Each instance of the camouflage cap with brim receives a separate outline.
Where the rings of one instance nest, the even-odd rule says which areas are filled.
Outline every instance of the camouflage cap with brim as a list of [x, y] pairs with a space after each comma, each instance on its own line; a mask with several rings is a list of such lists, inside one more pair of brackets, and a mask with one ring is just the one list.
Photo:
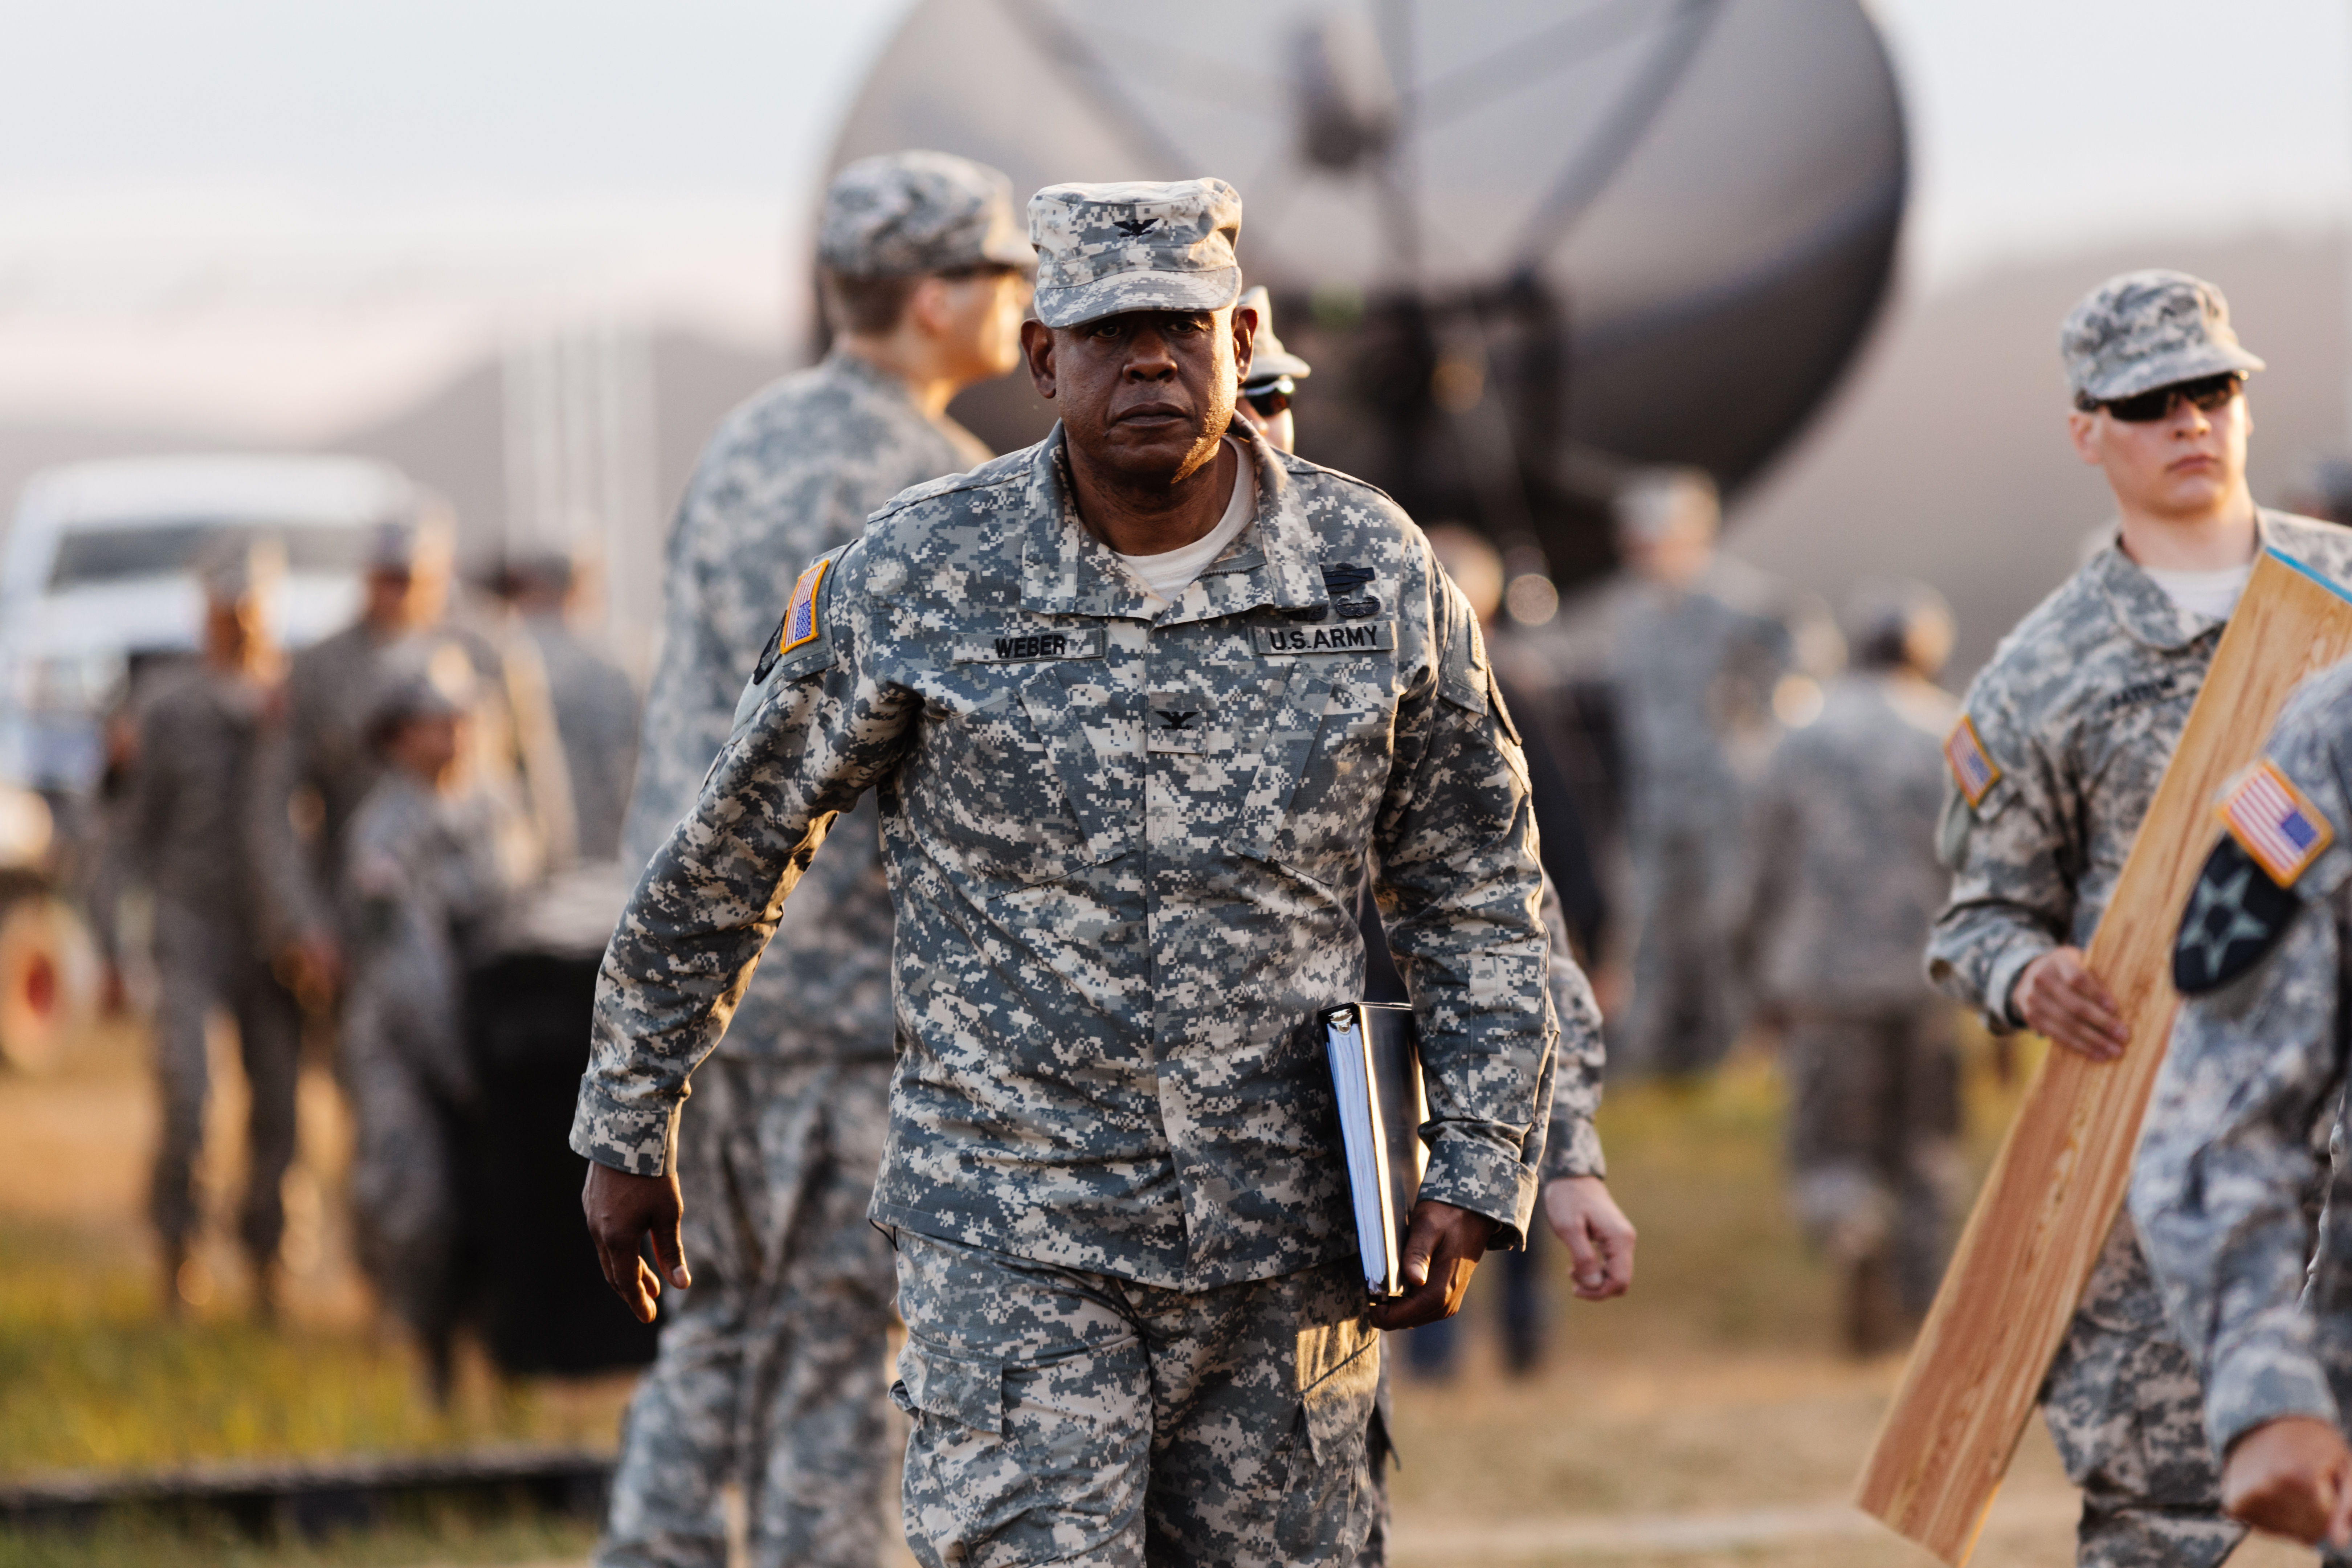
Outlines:
[[1039, 258], [1034, 310], [1046, 327], [1069, 327], [1113, 314], [1143, 310], [1200, 310], [1229, 308], [1241, 295], [1241, 274], [1234, 251], [1243, 208], [1237, 191], [1223, 180], [1207, 178], [1172, 183], [1064, 184], [1047, 187], [1034, 195], [1028, 205], [1029, 234]]
[[993, 168], [948, 153], [918, 150], [866, 157], [843, 167], [828, 187], [818, 235], [819, 259], [827, 268], [848, 276], [872, 278], [918, 276], [992, 265], [1028, 269], [1034, 256], [1013, 214], [1010, 177]]
[[1295, 380], [1308, 378], [1312, 373], [1309, 363], [1286, 349], [1275, 331], [1269, 292], [1264, 285], [1250, 288], [1237, 299], [1237, 308], [1255, 309], [1258, 317], [1250, 368], [1244, 390], [1252, 390], [1269, 385], [1286, 377]]
[[2071, 310], [2062, 326], [2060, 346], [2071, 390], [2079, 397], [2104, 402], [2225, 372], [2249, 373], [2265, 368], [2265, 362], [2242, 347], [2230, 323], [2227, 302], [2216, 286], [2186, 273], [2166, 269], [2146, 269], [2117, 275], [2095, 288]]

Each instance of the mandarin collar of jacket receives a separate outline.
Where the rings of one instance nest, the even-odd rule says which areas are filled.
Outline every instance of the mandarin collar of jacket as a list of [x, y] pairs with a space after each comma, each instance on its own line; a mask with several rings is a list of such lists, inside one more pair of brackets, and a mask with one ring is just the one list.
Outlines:
[[1040, 613], [1139, 619], [1167, 624], [1223, 616], [1266, 604], [1286, 609], [1320, 605], [1328, 599], [1320, 571], [1320, 545], [1297, 489], [1275, 451], [1256, 436], [1237, 427], [1230, 432], [1246, 460], [1255, 486], [1255, 516], [1229, 549], [1171, 604], [1158, 607], [1110, 548], [1086, 526], [1078, 513], [1068, 473], [1064, 428], [1059, 423], [1034, 450], [1024, 490], [1027, 533], [1024, 554], [1023, 606]]
[[[2150, 647], [2172, 653], [2183, 649], [2225, 624], [2197, 615], [2179, 605], [2140, 566], [2122, 552], [2119, 531], [2093, 557], [2085, 568], [2095, 587], [2101, 593], [2119, 625], [2135, 639]], [[2258, 556], [2275, 542], [2271, 513], [2265, 509], [2257, 509]]]

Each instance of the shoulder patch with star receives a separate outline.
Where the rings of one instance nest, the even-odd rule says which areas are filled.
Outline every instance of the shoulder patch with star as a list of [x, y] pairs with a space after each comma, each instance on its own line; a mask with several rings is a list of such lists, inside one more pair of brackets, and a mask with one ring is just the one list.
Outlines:
[[2325, 815], [2273, 763], [2263, 760], [2239, 775], [2216, 811], [2226, 831], [2209, 858], [2192, 892], [2174, 949], [2172, 969], [2176, 989], [2191, 995], [2215, 990], [2250, 971], [2276, 945], [2303, 905], [2294, 885], [2333, 841], [2335, 834]]

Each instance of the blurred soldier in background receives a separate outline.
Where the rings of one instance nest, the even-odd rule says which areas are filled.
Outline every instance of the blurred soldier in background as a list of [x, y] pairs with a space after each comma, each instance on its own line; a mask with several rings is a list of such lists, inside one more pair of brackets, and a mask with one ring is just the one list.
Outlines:
[[[1540, 729], [1522, 723], [1520, 730], [1548, 885], [1568, 932], [1585, 954], [1601, 926], [1604, 906], [1582, 824], [1560, 766]], [[1548, 1259], [1532, 1229], [1525, 1249], [1501, 1254], [1491, 1271], [1500, 1277], [1499, 1322], [1505, 1367], [1514, 1375], [1526, 1376], [1538, 1370], [1544, 1353], [1549, 1319], [1542, 1286]], [[1440, 563], [1465, 596], [1488, 638], [1495, 637], [1505, 580], [1502, 556], [1484, 536], [1462, 525], [1440, 523], [1426, 531]], [[1455, 1317], [1417, 1329], [1403, 1342], [1407, 1362], [1415, 1374], [1433, 1378], [1452, 1375], [1459, 1348], [1461, 1319]], [[1582, 1063], [1570, 1060], [1580, 1043], [1569, 1035], [1570, 1016], [1598, 1016], [1580, 972], [1575, 996], [1555, 996], [1563, 1022], [1560, 1070], [1574, 1073]], [[1494, 665], [1496, 688], [1517, 721], [1525, 698], [1504, 679], [1500, 659]], [[1401, 980], [1395, 995], [1378, 999], [1404, 1000]], [[1496, 1288], [1474, 1286], [1474, 1293], [1485, 1295]], [[1385, 942], [1373, 951], [1386, 963]]]
[[357, 1124], [351, 1180], [360, 1260], [384, 1301], [416, 1337], [436, 1402], [446, 1404], [451, 1386], [451, 1341], [458, 1309], [456, 1247], [461, 1232], [454, 1203], [458, 1128], [476, 1089], [461, 1012], [468, 941], [488, 921], [509, 886], [501, 863], [496, 800], [473, 786], [461, 765], [467, 714], [478, 695], [473, 669], [459, 649], [447, 644], [389, 658], [362, 731], [383, 768], [348, 825], [341, 905], [351, 969], [341, 1044], [341, 1067]]
[[[894, 1035], [889, 972], [894, 919], [871, 799], [837, 822], [798, 887], [679, 1127], [678, 1169], [696, 1282], [666, 1313], [658, 1356], [631, 1406], [599, 1564], [722, 1565], [727, 1547], [718, 1488], [739, 1476], [749, 1498], [753, 1563], [870, 1566], [880, 1551], [883, 1482], [889, 1465], [887, 1332], [897, 1283], [889, 1243], [865, 1217], [882, 1153]], [[803, 565], [857, 535], [867, 515], [906, 488], [984, 462], [987, 449], [943, 413], [956, 391], [1013, 367], [1032, 256], [1003, 174], [944, 154], [908, 152], [850, 164], [829, 189], [819, 237], [822, 278], [837, 342], [823, 363], [770, 387], [729, 417], [704, 455], [670, 540], [664, 632], [624, 852], [643, 865], [690, 807]]]
[[268, 1321], [277, 1312], [284, 1215], [280, 1185], [294, 1156], [300, 1024], [297, 1002], [271, 969], [272, 932], [260, 894], [264, 876], [289, 868], [299, 853], [284, 811], [268, 809], [260, 789], [266, 751], [283, 742], [282, 662], [267, 628], [267, 601], [284, 568], [281, 552], [231, 537], [217, 542], [198, 567], [205, 602], [202, 651], [194, 665], [163, 677], [137, 712], [126, 809], [114, 820], [125, 833], [120, 862], [153, 894], [153, 959], [161, 985], [153, 1040], [163, 1117], [150, 1202], [163, 1252], [162, 1298], [167, 1313], [176, 1313], [189, 1282], [183, 1275], [200, 1218], [193, 1181], [209, 1093], [206, 1021], [216, 1007], [233, 1019], [249, 1093], [247, 1190], [239, 1208], [238, 1235], [254, 1270], [256, 1313]]
[[1631, 1006], [1619, 1062], [1626, 1070], [1682, 1077], [1711, 1069], [1727, 1050], [1738, 1025], [1724, 922], [1738, 876], [1743, 767], [1753, 767], [1774, 733], [1773, 698], [1781, 679], [1801, 663], [1823, 668], [1834, 662], [1835, 634], [1811, 609], [1763, 574], [1716, 552], [1720, 508], [1712, 480], [1694, 469], [1643, 474], [1626, 485], [1618, 500], [1620, 552], [1634, 581], [1612, 624], [1609, 659], [1626, 767], [1626, 826], [1637, 929]]
[[427, 496], [410, 517], [381, 525], [371, 536], [361, 614], [352, 626], [296, 655], [289, 679], [290, 742], [270, 789], [303, 830], [309, 851], [300, 875], [273, 878], [270, 891], [282, 928], [297, 935], [289, 955], [308, 1005], [319, 1009], [339, 984], [344, 961], [337, 914], [350, 822], [385, 764], [367, 737], [368, 714], [386, 681], [387, 660], [396, 654], [423, 666], [439, 645], [458, 647], [476, 678], [465, 758], [472, 786], [499, 799], [499, 850], [509, 879], [520, 882], [571, 859], [575, 840], [566, 772], [536, 654], [521, 637], [501, 647], [490, 637], [448, 617], [454, 567], [454, 518], [445, 503]]
[[1941, 1278], [1958, 1177], [1958, 1069], [1950, 1004], [1926, 988], [1917, 960], [1948, 884], [1934, 851], [1944, 776], [1940, 742], [1958, 714], [1952, 698], [1930, 683], [1950, 650], [1952, 622], [1939, 596], [1921, 584], [1891, 584], [1862, 589], [1848, 608], [1846, 630], [1854, 668], [1829, 684], [1820, 715], [1779, 741], [1748, 816], [1750, 875], [1733, 923], [1734, 948], [1763, 1021], [1780, 1027], [1790, 1103], [1788, 1147], [1794, 1206], [1810, 1240], [1835, 1261], [1845, 1279], [1845, 1339], [1857, 1354], [1889, 1349], [1925, 1314]]
[[[1597, 1301], [1621, 1296], [1631, 1285], [1636, 1233], [1607, 1190], [1601, 1146], [1593, 1121], [1601, 1100], [1605, 1056], [1601, 1017], [1586, 974], [1571, 951], [1562, 900], [1548, 879], [1543, 912], [1552, 941], [1550, 988], [1561, 1031], [1551, 1079], [1540, 1092], [1551, 1106], [1548, 1122], [1531, 1129], [1530, 1140], [1548, 1138], [1540, 1166], [1544, 1210], [1551, 1230], [1570, 1247], [1577, 1296]], [[1284, 453], [1296, 450], [1290, 398], [1312, 367], [1285, 347], [1275, 331], [1269, 291], [1260, 285], [1244, 291], [1235, 307], [1258, 315], [1249, 374], [1235, 406], [1235, 417]], [[1543, 1321], [1539, 1261], [1532, 1227], [1525, 1249], [1503, 1254], [1505, 1356], [1514, 1371], [1526, 1372], [1540, 1358]], [[1483, 626], [1490, 626], [1502, 594], [1502, 559], [1483, 537], [1457, 526], [1441, 525], [1429, 534], [1441, 563], [1464, 589]], [[1383, 1342], [1378, 1389], [1367, 1436], [1370, 1475], [1378, 1495], [1371, 1527], [1355, 1568], [1381, 1568], [1391, 1518], [1386, 1476], [1393, 1459], [1390, 1355]], [[1541, 742], [1530, 736], [1527, 748], [1540, 834], [1558, 834], [1562, 872], [1581, 877], [1596, 910], [1601, 898], [1571, 800], [1560, 790], [1548, 807], [1543, 797], [1548, 772], [1536, 759]], [[1410, 1003], [1368, 886], [1359, 913], [1368, 957], [1364, 997], [1378, 1002]], [[1454, 1348], [1453, 1318], [1413, 1330], [1406, 1343], [1416, 1370], [1427, 1374], [1449, 1371]], [[1549, 837], [1542, 847], [1549, 878], [1555, 850]], [[1566, 812], [1564, 822], [1545, 816], [1546, 809]]]
[[[1951, 777], [1937, 842], [1953, 885], [1927, 951], [1930, 980], [1980, 1010], [1996, 1033], [2027, 1026], [2097, 1061], [2119, 1055], [2128, 1034], [2111, 994], [2084, 956], [2259, 549], [2268, 542], [2334, 583], [2352, 582], [2352, 533], [2333, 525], [2257, 509], [2244, 476], [2251, 422], [2242, 381], [2263, 363], [2239, 345], [2219, 289], [2184, 273], [2153, 270], [2118, 275], [2084, 297], [2061, 327], [2061, 353], [2075, 403], [2068, 428], [2080, 458], [2104, 469], [2119, 519], [2106, 543], [2010, 633], [1972, 684], [1944, 750]], [[2133, 1225], [2119, 1215], [2042, 1388], [2043, 1415], [2070, 1477], [2084, 1492], [2077, 1559], [2084, 1565], [2221, 1563], [2244, 1532], [2222, 1513], [2196, 1368], [2171, 1333]], [[2127, 1041], [2132, 1049], [2163, 1050], [2157, 1039]]]
[[618, 857], [632, 775], [636, 768], [640, 704], [628, 675], [573, 626], [578, 585], [575, 563], [568, 554], [551, 551], [519, 557], [502, 574], [502, 590], [543, 671], [550, 705], [565, 763], [580, 860], [608, 861]]
[[441, 618], [450, 589], [454, 533], [446, 511], [426, 506], [415, 517], [380, 526], [370, 537], [361, 614], [352, 626], [297, 654], [289, 680], [290, 745], [285, 750], [287, 804], [309, 841], [304, 874], [273, 884], [283, 923], [300, 937], [296, 955], [307, 991], [324, 994], [339, 984], [342, 961], [334, 912], [347, 826], [379, 774], [382, 763], [365, 738], [366, 717], [382, 684], [381, 658], [385, 647]]

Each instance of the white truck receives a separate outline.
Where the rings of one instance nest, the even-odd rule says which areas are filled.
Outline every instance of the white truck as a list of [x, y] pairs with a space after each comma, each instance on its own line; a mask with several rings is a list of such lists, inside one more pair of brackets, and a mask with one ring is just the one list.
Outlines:
[[284, 545], [289, 572], [277, 599], [277, 636], [289, 647], [301, 647], [347, 625], [357, 609], [367, 532], [373, 524], [404, 515], [414, 503], [414, 487], [397, 469], [382, 462], [339, 457], [208, 456], [142, 458], [89, 462], [43, 471], [26, 484], [0, 557], [0, 780], [53, 795], [83, 794], [94, 784], [103, 765], [101, 718], [125, 679], [148, 660], [194, 652], [202, 628], [202, 595], [191, 570], [211, 539], [228, 531], [273, 535]]

